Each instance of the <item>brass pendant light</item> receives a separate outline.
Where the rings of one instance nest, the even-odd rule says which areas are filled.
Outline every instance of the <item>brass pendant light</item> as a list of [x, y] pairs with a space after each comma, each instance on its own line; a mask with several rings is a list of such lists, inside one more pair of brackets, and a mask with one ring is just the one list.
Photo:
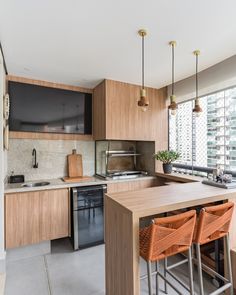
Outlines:
[[202, 109], [200, 105], [200, 101], [198, 95], [198, 58], [200, 54], [200, 51], [198, 50], [196, 50], [192, 53], [196, 56], [196, 73], [195, 77], [196, 81], [196, 90], [195, 105], [193, 111], [194, 112], [196, 116], [200, 116], [200, 115], [202, 111]]
[[149, 105], [149, 101], [146, 95], [146, 92], [144, 84], [144, 39], [147, 34], [147, 31], [144, 29], [140, 29], [138, 32], [139, 36], [141, 36], [142, 40], [142, 84], [140, 92], [140, 98], [138, 102], [138, 106], [141, 107], [142, 111], [146, 111]]
[[174, 49], [176, 45], [176, 41], [170, 41], [169, 44], [171, 46], [172, 50], [172, 89], [170, 97], [170, 106], [169, 104], [168, 108], [171, 112], [171, 115], [175, 115], [178, 108], [178, 106], [176, 102], [176, 96], [174, 94], [174, 82], [175, 84], [174, 79], [174, 66], [175, 60]]

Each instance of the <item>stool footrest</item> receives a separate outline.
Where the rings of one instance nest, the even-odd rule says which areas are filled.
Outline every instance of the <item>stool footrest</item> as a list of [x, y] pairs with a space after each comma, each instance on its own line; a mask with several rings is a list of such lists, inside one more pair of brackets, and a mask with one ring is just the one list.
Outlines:
[[[218, 278], [225, 282], [225, 283], [229, 283], [229, 280], [224, 277], [209, 267], [203, 263], [202, 264], [202, 269], [207, 271], [214, 275]], [[195, 258], [193, 258], [194, 262], [197, 262], [197, 259]]]
[[215, 295], [222, 294], [222, 292], [226, 290], [232, 286], [232, 284], [230, 283], [228, 283], [223, 286], [219, 288], [215, 291], [209, 294], [210, 295]]
[[169, 266], [165, 269], [170, 270], [183, 264], [188, 262], [188, 259], [187, 258], [174, 264], [169, 265]]
[[[167, 269], [166, 268], [166, 272], [172, 277], [183, 287], [188, 291], [190, 291], [190, 289], [181, 281], [171, 272]], [[176, 289], [168, 279], [163, 276], [160, 272], [154, 271], [151, 274], [151, 276], [157, 275], [157, 274], [165, 281], [177, 292]], [[149, 276], [147, 275], [142, 275], [141, 277], [140, 275], [140, 280], [146, 279]], [[182, 294], [181, 292], [180, 294]]]

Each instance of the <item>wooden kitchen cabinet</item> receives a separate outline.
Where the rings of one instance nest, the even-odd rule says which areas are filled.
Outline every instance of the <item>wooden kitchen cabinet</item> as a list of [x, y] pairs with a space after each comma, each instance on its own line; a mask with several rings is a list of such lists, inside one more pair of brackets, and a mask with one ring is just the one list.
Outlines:
[[54, 190], [40, 191], [41, 213], [41, 236], [42, 240], [51, 240], [68, 236], [69, 234], [69, 196], [68, 189], [61, 189], [59, 190]]
[[46, 240], [50, 240], [58, 238], [69, 236], [69, 193], [68, 189], [59, 189], [57, 190], [53, 190], [37, 191], [20, 193], [6, 194], [5, 197], [5, 245], [7, 249], [41, 242]]
[[18, 193], [6, 195], [5, 200], [5, 245], [7, 249], [36, 243], [40, 242], [41, 238], [40, 231], [40, 214], [41, 216], [40, 207], [40, 199], [39, 192], [28, 192], [26, 193]]
[[94, 89], [93, 104], [93, 135], [95, 140], [107, 139], [122, 140], [150, 140], [168, 143], [168, 127], [167, 92], [166, 87], [161, 89], [147, 88], [146, 90], [150, 103], [148, 111], [144, 112], [136, 105], [140, 95], [140, 86], [126, 83], [109, 80], [105, 80]]
[[132, 180], [120, 182], [108, 183], [107, 186], [107, 193], [113, 193], [127, 191], [138, 190], [150, 187], [153, 187], [162, 185], [162, 183], [157, 179], [143, 179], [139, 180]]

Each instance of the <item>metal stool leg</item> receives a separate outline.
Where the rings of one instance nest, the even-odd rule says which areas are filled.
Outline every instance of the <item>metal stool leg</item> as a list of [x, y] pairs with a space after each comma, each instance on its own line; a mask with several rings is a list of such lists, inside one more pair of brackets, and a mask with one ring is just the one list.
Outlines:
[[[167, 273], [166, 269], [167, 271], [167, 258], [164, 258], [164, 277], [166, 278]], [[167, 291], [167, 283], [168, 282], [164, 281], [164, 291], [167, 295], [168, 292]]]
[[93, 218], [95, 218], [95, 208], [93, 208]]
[[194, 295], [194, 289], [193, 276], [193, 272], [192, 257], [192, 251], [191, 246], [188, 251], [188, 260], [189, 276], [190, 292], [191, 295]]
[[229, 241], [229, 235], [228, 233], [227, 236], [225, 236], [226, 253], [227, 264], [228, 270], [228, 277], [229, 281], [231, 284], [230, 291], [230, 295], [233, 295], [234, 294], [233, 285], [232, 267], [231, 260], [230, 246]]
[[147, 267], [148, 281], [148, 285], [149, 295], [152, 295], [152, 272], [151, 265], [151, 261], [147, 261]]
[[156, 261], [156, 273], [157, 271], [156, 276], [156, 295], [160, 294], [159, 293], [159, 283], [158, 279], [159, 279], [158, 275], [159, 271], [159, 263], [160, 262]]
[[203, 282], [202, 270], [201, 255], [200, 248], [200, 244], [196, 244], [196, 252], [198, 267], [198, 271], [199, 283], [200, 295], [204, 295]]

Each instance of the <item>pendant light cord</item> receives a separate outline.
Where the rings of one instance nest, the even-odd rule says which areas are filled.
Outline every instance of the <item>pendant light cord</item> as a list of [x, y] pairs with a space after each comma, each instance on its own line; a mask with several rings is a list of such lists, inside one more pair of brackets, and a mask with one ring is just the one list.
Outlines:
[[196, 99], [198, 99], [198, 54], [196, 54]]
[[144, 90], [144, 36], [142, 36], [142, 87]]
[[172, 44], [172, 95], [174, 95], [174, 65], [175, 61], [174, 50], [174, 44]]
[[142, 89], [144, 89], [144, 65], [145, 67], [144, 62], [144, 36], [142, 36]]

